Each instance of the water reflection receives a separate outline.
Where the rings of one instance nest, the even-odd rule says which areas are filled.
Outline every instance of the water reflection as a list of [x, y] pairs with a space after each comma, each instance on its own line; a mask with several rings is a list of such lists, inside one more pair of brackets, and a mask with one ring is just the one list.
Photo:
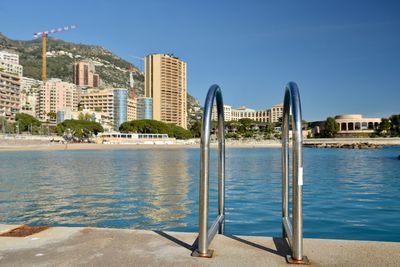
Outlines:
[[[0, 223], [111, 227], [189, 231], [196, 231], [197, 227], [199, 167], [199, 149], [149, 149], [145, 150], [23, 152], [0, 152]], [[312, 237], [400, 241], [399, 221], [400, 217], [400, 176], [398, 160], [390, 156], [400, 154], [400, 146], [376, 150], [304, 149], [304, 226], [306, 237]], [[281, 195], [280, 149], [227, 149], [226, 170], [226, 232], [233, 234], [279, 236], [281, 229], [280, 221]], [[216, 153], [213, 149], [210, 164], [210, 220], [217, 214]]]
[[[189, 183], [190, 177], [188, 171], [188, 158], [186, 150], [179, 150], [173, 153], [174, 157], [171, 157], [171, 151], [162, 150], [154, 153], [152, 159], [143, 166], [144, 172], [149, 174], [148, 181], [150, 185], [149, 191], [151, 196], [148, 201], [149, 205], [147, 209], [143, 211], [143, 216], [149, 219], [151, 224], [163, 224], [166, 228], [178, 226], [175, 222], [180, 219], [185, 218], [188, 213], [187, 201], [189, 188]], [[184, 224], [179, 226], [186, 226]], [[164, 222], [168, 222], [166, 225]]]

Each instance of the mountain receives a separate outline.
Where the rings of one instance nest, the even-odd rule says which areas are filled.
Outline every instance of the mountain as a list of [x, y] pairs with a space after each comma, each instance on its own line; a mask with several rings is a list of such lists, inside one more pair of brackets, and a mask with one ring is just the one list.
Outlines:
[[[130, 63], [115, 55], [101, 46], [96, 46], [72, 43], [57, 39], [48, 37], [47, 42], [47, 78], [59, 78], [65, 81], [72, 82], [72, 64], [77, 61], [85, 59], [89, 59], [95, 63], [96, 74], [97, 72], [105, 84], [110, 86], [127, 88], [129, 85], [129, 74], [128, 70]], [[20, 63], [24, 68], [24, 76], [36, 79], [41, 79], [42, 48], [41, 43], [41, 38], [28, 41], [23, 41], [11, 40], [0, 33], [0, 48], [18, 53], [20, 57]], [[144, 79], [143, 75], [135, 66], [133, 70], [134, 79], [137, 86], [137, 90], [139, 94], [143, 93], [143, 83]]]
[[[47, 38], [47, 78], [59, 78], [65, 81], [72, 82], [72, 66], [74, 62], [86, 59], [93, 61], [95, 65], [95, 70], [105, 84], [114, 87], [118, 87], [129, 88], [129, 74], [128, 70], [130, 63], [114, 54], [101, 46], [79, 44], [68, 42], [50, 37]], [[40, 38], [38, 39], [26, 41], [12, 40], [8, 38], [0, 33], [0, 50], [5, 50], [19, 54], [20, 59], [20, 63], [23, 67], [24, 76], [40, 80], [41, 79], [42, 47]], [[187, 101], [189, 127], [194, 120], [199, 117], [200, 103], [193, 97], [188, 94]], [[135, 66], [133, 66], [133, 76], [135, 83], [136, 91], [138, 95], [143, 95], [144, 87], [144, 74]]]

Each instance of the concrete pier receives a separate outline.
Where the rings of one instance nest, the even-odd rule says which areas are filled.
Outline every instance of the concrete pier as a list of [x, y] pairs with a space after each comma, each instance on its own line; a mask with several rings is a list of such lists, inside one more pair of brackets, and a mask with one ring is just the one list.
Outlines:
[[[217, 235], [211, 245], [211, 249], [214, 249], [214, 255], [212, 259], [191, 257], [190, 255], [197, 237], [197, 233], [191, 233], [114, 229], [86, 228], [55, 227], [24, 237], [8, 237], [0, 236], [0, 266], [242, 266], [289, 266], [286, 262], [285, 257], [290, 251], [285, 241], [281, 238], [238, 236], [227, 236]], [[311, 262], [311, 266], [400, 266], [400, 243], [311, 239], [304, 239], [304, 245], [305, 253]], [[18, 227], [18, 225], [0, 225], [0, 234], [7, 232]]]

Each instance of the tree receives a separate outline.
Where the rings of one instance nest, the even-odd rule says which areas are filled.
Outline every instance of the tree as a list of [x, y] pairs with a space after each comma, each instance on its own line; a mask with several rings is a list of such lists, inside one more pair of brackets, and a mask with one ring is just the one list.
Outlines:
[[80, 113], [78, 117], [78, 120], [88, 121], [92, 121], [93, 117], [92, 116], [90, 113]]
[[325, 125], [324, 136], [329, 138], [333, 137], [339, 132], [340, 128], [339, 122], [338, 124], [333, 117], [328, 117], [325, 123]]
[[124, 122], [119, 128], [120, 131], [126, 133], [132, 132], [135, 133], [141, 133], [164, 134], [168, 134], [169, 137], [174, 137], [178, 139], [188, 139], [192, 137], [192, 135], [190, 131], [183, 128], [174, 124], [169, 124], [162, 122], [154, 120], [132, 120], [134, 121]]
[[192, 125], [190, 129], [190, 133], [191, 132], [193, 137], [198, 138], [202, 135], [201, 134], [202, 122], [200, 120], [196, 120], [198, 121], [195, 121]]
[[19, 131], [22, 132], [26, 131], [30, 131], [32, 132], [34, 126], [36, 130], [37, 129], [41, 126], [41, 122], [34, 117], [28, 114], [22, 113], [17, 113], [15, 118], [19, 126]]
[[267, 123], [265, 127], [265, 131], [264, 136], [266, 139], [271, 139], [275, 131], [275, 124], [273, 123]]
[[377, 130], [378, 135], [383, 136], [385, 137], [390, 135], [390, 132], [392, 125], [389, 119], [385, 118], [382, 118], [381, 122]]
[[15, 133], [15, 128], [16, 128], [14, 123], [11, 123], [6, 120], [6, 118], [2, 117], [0, 117], [0, 123], [1, 133]]
[[69, 132], [76, 138], [82, 140], [88, 138], [93, 134], [97, 135], [99, 132], [103, 132], [104, 130], [100, 123], [90, 121], [80, 120], [66, 120], [57, 125], [56, 130], [59, 136], [60, 135], [64, 135], [64, 133]]
[[276, 127], [281, 127], [282, 126], [283, 118], [284, 117], [279, 117], [277, 122], [275, 124]]
[[57, 114], [54, 112], [50, 112], [48, 113], [47, 114], [47, 115], [50, 119], [52, 121], [56, 120], [56, 118]]
[[400, 114], [396, 115], [392, 115], [390, 118], [391, 124], [392, 124], [391, 129], [391, 134], [394, 136], [400, 136]]
[[239, 124], [240, 124], [238, 128], [238, 130], [239, 132], [244, 134], [245, 133], [250, 130], [250, 126], [255, 123], [255, 121], [251, 119], [247, 118], [241, 118], [243, 119], [239, 119]]

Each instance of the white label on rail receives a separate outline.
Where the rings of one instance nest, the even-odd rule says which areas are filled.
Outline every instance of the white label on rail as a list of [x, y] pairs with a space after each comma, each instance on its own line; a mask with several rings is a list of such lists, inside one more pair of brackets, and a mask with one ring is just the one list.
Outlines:
[[298, 185], [303, 185], [303, 167], [300, 167], [298, 171]]

